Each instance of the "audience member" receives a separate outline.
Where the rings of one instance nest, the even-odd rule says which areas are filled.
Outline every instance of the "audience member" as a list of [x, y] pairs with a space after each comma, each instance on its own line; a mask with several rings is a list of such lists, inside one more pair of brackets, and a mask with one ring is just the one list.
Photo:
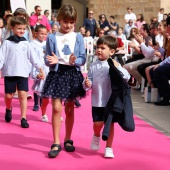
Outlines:
[[110, 17], [109, 24], [110, 28], [109, 26], [109, 32], [112, 31], [116, 31], [114, 32], [118, 33], [119, 24], [115, 21], [115, 18], [112, 14]]
[[130, 23], [129, 22], [129, 20], [132, 20], [134, 24], [136, 21], [136, 16], [132, 11], [133, 9], [130, 5], [127, 9], [127, 15], [126, 13], [124, 17], [125, 23], [126, 24]]
[[99, 22], [99, 28], [103, 28], [105, 32], [105, 36], [106, 34], [107, 36], [109, 29], [110, 26], [108, 20], [107, 22], [106, 15], [105, 14], [101, 14], [100, 16], [99, 14], [99, 19], [98, 24]]
[[51, 31], [51, 27], [46, 16], [41, 14], [42, 9], [41, 8], [41, 7], [37, 5], [37, 6], [34, 7], [35, 13], [34, 15], [30, 16], [29, 20], [30, 24], [30, 26], [36, 27], [34, 26], [41, 24], [45, 26], [46, 26], [46, 27], [49, 32]]
[[158, 13], [158, 22], [161, 22], [163, 20], [164, 8], [160, 8], [159, 12]]
[[126, 40], [126, 37], [124, 33], [123, 35], [123, 28], [121, 27], [118, 28], [117, 38], [121, 38], [122, 40]]
[[96, 25], [96, 21], [93, 17], [93, 12], [91, 9], [88, 13], [88, 18], [85, 18], [83, 25], [84, 26], [86, 30], [90, 30], [92, 38], [93, 37], [96, 35], [96, 27], [97, 29]]
[[126, 38], [128, 38], [130, 34], [130, 30], [133, 28], [137, 28], [136, 27], [133, 22], [134, 21], [130, 19], [126, 25], [125, 26], [124, 33], [126, 36]]
[[137, 17], [137, 20], [135, 24], [134, 24], [138, 29], [139, 30], [140, 30], [142, 25], [146, 23], [144, 20], [144, 18], [143, 14], [139, 14]]

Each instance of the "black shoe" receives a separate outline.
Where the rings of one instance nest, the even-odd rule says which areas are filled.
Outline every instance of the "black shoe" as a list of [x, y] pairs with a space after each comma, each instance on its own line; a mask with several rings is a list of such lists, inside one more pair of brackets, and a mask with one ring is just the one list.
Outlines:
[[38, 105], [34, 105], [33, 110], [34, 111], [39, 111], [39, 106]]
[[[59, 152], [62, 150], [61, 145], [57, 144], [53, 144], [51, 147], [51, 149], [49, 153], [48, 154], [49, 157], [52, 158], [56, 158], [54, 157], [58, 156]], [[55, 147], [58, 147], [58, 150], [51, 150]]]
[[80, 101], [76, 99], [75, 101], [75, 105], [76, 107], [80, 107], [82, 105], [78, 102]]
[[[67, 152], [74, 152], [75, 151], [75, 147], [73, 145], [73, 141], [72, 140], [68, 140], [64, 142], [64, 147]], [[69, 144], [71, 145], [66, 145]]]
[[162, 100], [159, 102], [155, 102], [154, 104], [158, 106], [169, 106], [170, 104], [170, 102], [167, 100]]
[[29, 125], [26, 119], [24, 118], [22, 118], [21, 121], [21, 127], [24, 128], [29, 128]]
[[12, 119], [12, 108], [11, 110], [7, 109], [6, 108], [5, 119], [6, 122], [10, 122]]

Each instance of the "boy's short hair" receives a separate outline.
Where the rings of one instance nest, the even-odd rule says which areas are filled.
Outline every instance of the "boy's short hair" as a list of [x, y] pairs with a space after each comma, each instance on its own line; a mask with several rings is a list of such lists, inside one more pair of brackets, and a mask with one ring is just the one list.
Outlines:
[[97, 43], [97, 47], [98, 46], [102, 44], [103, 44], [107, 45], [110, 49], [112, 49], [116, 50], [118, 42], [117, 43], [117, 39], [109, 35], [104, 35], [106, 36], [102, 36], [102, 37], [98, 39]]
[[36, 32], [37, 32], [41, 29], [47, 29], [44, 25], [40, 24], [41, 25], [37, 25], [34, 30]]
[[16, 25], [26, 25], [27, 27], [27, 21], [22, 17], [12, 17], [10, 21], [10, 26], [14, 27]]
[[60, 19], [66, 19], [71, 20], [75, 22], [76, 22], [77, 18], [77, 12], [75, 8], [71, 5], [62, 5], [58, 12], [57, 18], [58, 22]]
[[112, 15], [109, 17], [115, 20], [115, 16]]

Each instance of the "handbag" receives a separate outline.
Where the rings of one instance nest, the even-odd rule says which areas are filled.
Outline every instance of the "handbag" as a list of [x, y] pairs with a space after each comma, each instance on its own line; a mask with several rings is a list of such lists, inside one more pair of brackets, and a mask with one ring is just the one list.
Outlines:
[[154, 102], [158, 102], [161, 100], [161, 96], [160, 98], [158, 91], [158, 88], [151, 88], [150, 85], [147, 87], [145, 87], [144, 94], [144, 98], [146, 103], [152, 102], [150, 103]]

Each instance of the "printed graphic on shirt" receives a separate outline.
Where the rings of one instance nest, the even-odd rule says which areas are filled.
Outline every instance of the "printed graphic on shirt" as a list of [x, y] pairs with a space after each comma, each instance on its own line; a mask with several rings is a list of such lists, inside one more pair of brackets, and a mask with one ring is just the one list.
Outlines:
[[64, 58], [65, 59], [69, 59], [69, 58], [71, 54], [71, 50], [69, 45], [70, 43], [69, 39], [65, 38], [62, 40], [62, 45], [63, 47], [61, 51], [63, 52]]
[[71, 49], [70, 51], [69, 45], [65, 44], [63, 49], [62, 50], [62, 51], [66, 57], [68, 57], [66, 56], [71, 54]]

